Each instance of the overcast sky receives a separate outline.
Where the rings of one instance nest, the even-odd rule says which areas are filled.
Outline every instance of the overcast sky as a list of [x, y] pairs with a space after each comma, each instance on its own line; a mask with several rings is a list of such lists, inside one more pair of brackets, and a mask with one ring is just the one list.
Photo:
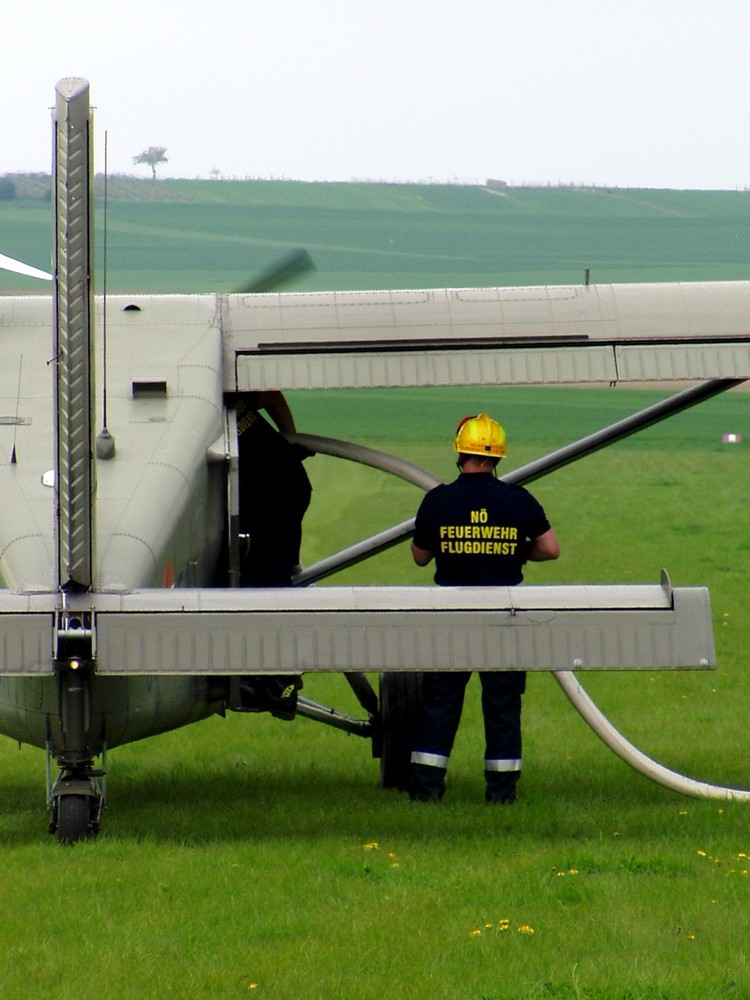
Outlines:
[[281, 177], [305, 180], [483, 181], [490, 176], [514, 183], [578, 183], [632, 187], [731, 189], [750, 187], [750, 2], [746, 0], [365, 0], [77, 0], [26, 0], [12, 4], [1, 19], [0, 172], [50, 171], [50, 114], [56, 81], [69, 76], [88, 78], [95, 112], [96, 170], [103, 170], [104, 132], [108, 135], [109, 171], [148, 176], [149, 167], [133, 165], [132, 158], [150, 146], [166, 146], [168, 163], [159, 168], [161, 176]]

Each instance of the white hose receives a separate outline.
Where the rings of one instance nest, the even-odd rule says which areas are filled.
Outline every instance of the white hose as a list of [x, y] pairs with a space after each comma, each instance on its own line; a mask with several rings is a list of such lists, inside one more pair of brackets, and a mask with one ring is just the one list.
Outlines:
[[370, 466], [402, 478], [427, 491], [442, 483], [442, 480], [418, 466], [394, 455], [352, 442], [311, 434], [295, 432], [285, 434], [286, 439], [292, 443], [299, 444], [315, 453], [320, 453]]
[[726, 787], [695, 780], [665, 767], [650, 758], [623, 737], [621, 733], [614, 727], [593, 702], [574, 673], [567, 671], [553, 671], [555, 678], [577, 711], [592, 729], [615, 754], [635, 769], [652, 780], [674, 791], [697, 798], [727, 800], [750, 801], [750, 790]]

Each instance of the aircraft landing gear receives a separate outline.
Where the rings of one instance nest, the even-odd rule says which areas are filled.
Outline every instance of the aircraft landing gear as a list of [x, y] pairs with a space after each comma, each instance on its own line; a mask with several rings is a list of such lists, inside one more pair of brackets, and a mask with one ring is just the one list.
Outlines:
[[104, 796], [98, 779], [104, 776], [104, 771], [94, 771], [90, 769], [82, 772], [62, 772], [50, 791], [50, 834], [57, 834], [58, 841], [63, 844], [73, 844], [97, 833], [104, 806]]
[[[56, 614], [56, 667], [59, 714], [53, 725], [50, 719], [50, 734], [47, 741], [47, 795], [50, 812], [50, 833], [56, 833], [60, 843], [73, 844], [98, 831], [105, 802], [106, 744], [102, 748], [102, 770], [95, 770], [93, 764], [98, 748], [91, 735], [92, 701], [91, 689], [94, 659], [93, 619], [89, 613], [74, 613], [64, 608]], [[52, 785], [51, 770], [54, 759], [59, 769], [57, 780]]]
[[375, 693], [365, 675], [360, 673], [346, 673], [345, 676], [361, 705], [368, 713], [368, 720], [357, 719], [302, 697], [298, 699], [297, 714], [326, 725], [371, 740], [373, 757], [380, 760], [381, 787], [407, 790], [413, 732], [421, 697], [422, 673], [413, 671], [391, 672], [379, 674], [379, 694]]
[[87, 795], [73, 794], [65, 794], [57, 800], [57, 831], [58, 840], [64, 844], [70, 844], [84, 839], [89, 835], [91, 828], [91, 811], [90, 804], [92, 800]]
[[56, 780], [52, 783], [52, 767], [55, 756], [49, 742], [46, 749], [47, 801], [50, 812], [49, 832], [56, 835], [61, 844], [71, 844], [97, 834], [106, 802], [106, 746], [102, 751], [101, 769], [94, 769], [91, 761], [73, 765], [58, 760], [59, 772]]
[[408, 786], [410, 760], [415, 721], [421, 696], [422, 674], [418, 672], [380, 673], [379, 691], [380, 709], [380, 774], [382, 787], [406, 790]]

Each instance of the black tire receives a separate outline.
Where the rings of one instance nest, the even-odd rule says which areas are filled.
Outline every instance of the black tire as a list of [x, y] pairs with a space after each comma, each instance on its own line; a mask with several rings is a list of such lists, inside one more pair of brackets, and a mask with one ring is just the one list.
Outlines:
[[92, 798], [86, 795], [72, 794], [59, 795], [57, 809], [57, 837], [59, 842], [65, 844], [71, 844], [87, 838], [91, 832], [91, 812]]
[[380, 674], [379, 693], [380, 717], [380, 774], [382, 787], [406, 790], [408, 785], [409, 769], [413, 735], [421, 696], [422, 674], [418, 672], [392, 672]]

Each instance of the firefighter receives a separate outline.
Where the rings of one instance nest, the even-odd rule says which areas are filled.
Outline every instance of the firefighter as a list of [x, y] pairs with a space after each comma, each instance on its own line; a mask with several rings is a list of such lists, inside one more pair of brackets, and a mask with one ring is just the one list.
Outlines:
[[[296, 430], [293, 416], [282, 392], [274, 391], [240, 393], [228, 398], [236, 410], [238, 438], [239, 507], [240, 532], [244, 535], [245, 545], [241, 554], [240, 585], [250, 587], [289, 587], [299, 566], [303, 517], [310, 503], [312, 488], [302, 461], [312, 454], [300, 445], [291, 443], [282, 435]], [[297, 693], [302, 686], [302, 678], [296, 675], [242, 676], [240, 683], [242, 709], [248, 711], [268, 711], [277, 718], [290, 722], [296, 714]], [[269, 415], [275, 427], [260, 413], [262, 409]]]
[[[559, 543], [541, 505], [525, 488], [496, 479], [496, 466], [506, 453], [506, 435], [500, 424], [484, 413], [464, 418], [458, 425], [453, 445], [460, 474], [452, 483], [440, 485], [426, 494], [417, 513], [412, 548], [413, 560], [421, 567], [435, 560], [435, 582], [442, 586], [512, 586], [522, 583], [524, 562], [553, 560], [559, 557]], [[447, 767], [460, 720], [469, 672], [433, 672], [424, 674], [422, 701], [415, 731], [410, 765], [409, 794], [413, 801], [439, 801], [444, 796]], [[480, 672], [485, 738], [486, 801], [509, 804], [516, 799], [516, 784], [521, 772], [521, 701], [526, 679], [525, 672]]]
[[[292, 413], [282, 393], [276, 391], [237, 394], [235, 398], [238, 436], [239, 496], [240, 529], [250, 543], [243, 553], [241, 564], [241, 585], [253, 587], [290, 587], [293, 574], [299, 567], [303, 517], [310, 503], [312, 488], [302, 461], [312, 454], [300, 445], [291, 443], [282, 435], [296, 430]], [[275, 427], [260, 414], [263, 409], [272, 419]]]

